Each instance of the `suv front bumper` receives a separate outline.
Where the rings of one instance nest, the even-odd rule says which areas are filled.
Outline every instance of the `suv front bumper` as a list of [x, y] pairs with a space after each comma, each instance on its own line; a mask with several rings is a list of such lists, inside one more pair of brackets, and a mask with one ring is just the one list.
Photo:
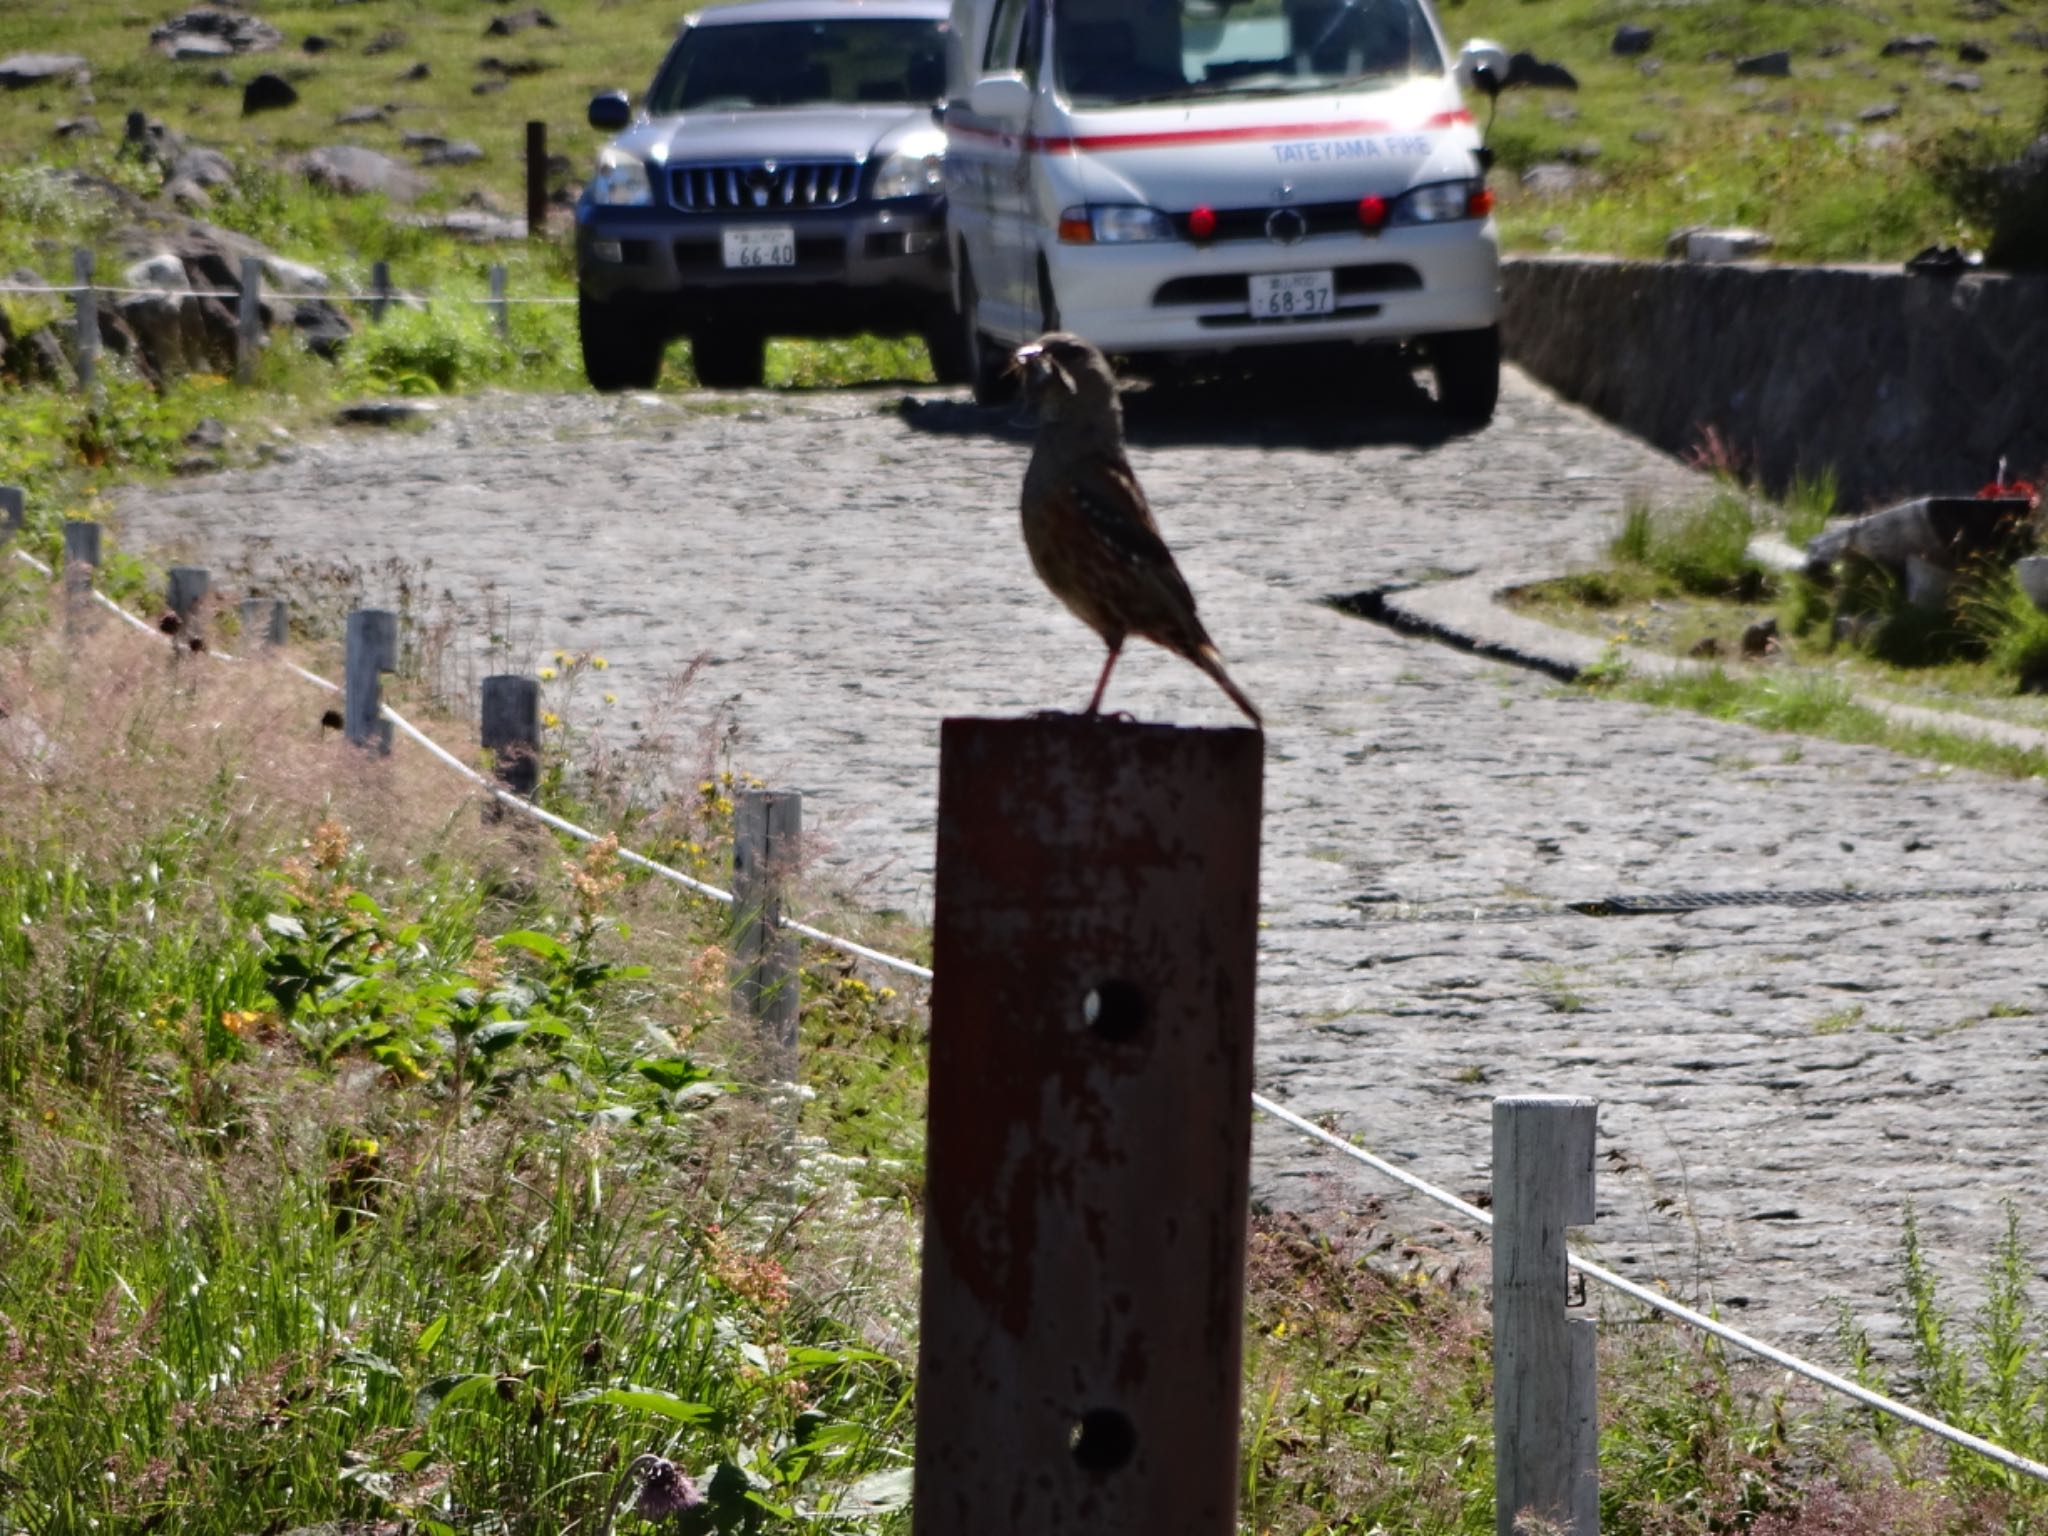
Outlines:
[[[707, 324], [762, 330], [785, 335], [840, 335], [872, 330], [917, 331], [947, 322], [953, 306], [942, 200], [919, 198], [887, 203], [860, 202], [842, 209], [789, 211], [753, 216], [679, 213], [672, 208], [577, 205], [578, 281], [591, 300], [644, 308], [680, 332]], [[722, 232], [729, 228], [789, 227], [794, 231], [797, 261], [792, 267], [729, 269], [723, 265]]]

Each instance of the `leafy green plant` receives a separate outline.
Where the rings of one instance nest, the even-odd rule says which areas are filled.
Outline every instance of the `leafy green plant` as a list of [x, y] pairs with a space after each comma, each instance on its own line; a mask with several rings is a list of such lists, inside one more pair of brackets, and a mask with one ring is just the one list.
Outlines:
[[1981, 647], [1985, 662], [2025, 693], [2048, 690], [2048, 618], [2026, 594], [2011, 568], [1999, 568], [1980, 577], [1966, 588], [1957, 604], [1961, 627]]
[[1756, 516], [1748, 497], [1732, 487], [1721, 487], [1693, 505], [1660, 511], [1638, 502], [1628, 506], [1608, 552], [1616, 561], [1650, 570], [1689, 593], [1731, 595], [1750, 602], [1769, 592], [1768, 577], [1748, 558], [1747, 547], [1756, 532]]

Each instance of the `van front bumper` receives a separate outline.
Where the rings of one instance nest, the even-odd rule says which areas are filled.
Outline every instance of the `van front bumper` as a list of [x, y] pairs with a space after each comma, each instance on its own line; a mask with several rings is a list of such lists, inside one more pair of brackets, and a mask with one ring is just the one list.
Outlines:
[[[1307, 343], [1399, 341], [1440, 333], [1484, 329], [1497, 323], [1500, 309], [1498, 242], [1494, 222], [1490, 219], [1394, 228], [1375, 236], [1340, 234], [1314, 236], [1290, 245], [1248, 240], [1199, 245], [1181, 241], [1053, 245], [1045, 252], [1061, 324], [1107, 351], [1129, 353], [1220, 351]], [[1331, 315], [1274, 321], [1253, 319], [1249, 310], [1249, 278], [1255, 274], [1333, 271], [1338, 308]]]

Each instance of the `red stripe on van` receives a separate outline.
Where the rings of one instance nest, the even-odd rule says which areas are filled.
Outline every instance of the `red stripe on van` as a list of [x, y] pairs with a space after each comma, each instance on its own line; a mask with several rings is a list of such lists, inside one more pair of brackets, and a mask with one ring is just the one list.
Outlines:
[[[1469, 111], [1462, 108], [1437, 114], [1408, 130], [1383, 120], [1365, 120], [1296, 124], [1272, 124], [1115, 134], [1068, 136], [1030, 136], [1024, 146], [1033, 152], [1050, 154], [1177, 147], [1208, 143], [1268, 141], [1439, 129], [1474, 121]], [[1000, 131], [974, 124], [948, 122], [948, 130], [986, 138], [1011, 137]]]

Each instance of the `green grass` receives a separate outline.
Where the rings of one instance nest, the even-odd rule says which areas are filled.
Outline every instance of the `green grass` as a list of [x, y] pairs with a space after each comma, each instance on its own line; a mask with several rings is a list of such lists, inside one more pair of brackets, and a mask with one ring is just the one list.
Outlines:
[[1734, 596], [1752, 600], [1768, 588], [1766, 576], [1747, 556], [1747, 546], [1759, 528], [1750, 498], [1732, 486], [1722, 486], [1693, 505], [1658, 510], [1639, 502], [1624, 509], [1621, 527], [1610, 544], [1610, 556], [1620, 565], [1637, 567], [1669, 582], [1679, 591], [1696, 594]]

